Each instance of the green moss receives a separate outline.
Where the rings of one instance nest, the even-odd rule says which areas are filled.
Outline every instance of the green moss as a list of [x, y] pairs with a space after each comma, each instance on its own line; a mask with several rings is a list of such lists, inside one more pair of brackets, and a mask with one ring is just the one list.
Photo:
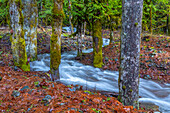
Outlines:
[[55, 43], [59, 40], [57, 39], [58, 35], [53, 33], [52, 34], [51, 40], [50, 44], [51, 42], [50, 53], [51, 59], [51, 63], [50, 67], [55, 70], [57, 70], [60, 64], [61, 60], [61, 46], [57, 43]]
[[[60, 18], [64, 18], [65, 17], [64, 12], [62, 8], [59, 9], [57, 5], [56, 7], [57, 4], [54, 4], [52, 11], [53, 19], [57, 18], [55, 19]], [[63, 4], [64, 0], [57, 0], [57, 2]]]
[[124, 86], [123, 84], [122, 89], [125, 90], [126, 88], [125, 84]]
[[138, 23], [136, 21], [135, 26], [136, 28], [138, 24]]
[[[54, 6], [52, 10], [53, 17], [52, 22], [52, 34], [50, 42], [50, 59], [51, 57], [50, 68], [52, 70], [58, 70], [59, 64], [60, 66], [61, 58], [61, 42], [59, 42], [58, 38], [59, 36], [61, 40], [61, 32], [59, 30], [57, 31], [54, 29], [57, 27], [59, 29], [63, 29], [58, 27], [60, 26], [61, 28], [63, 19], [64, 16], [64, 13], [62, 8], [60, 9], [59, 10], [58, 5], [57, 7], [55, 3], [54, 2]], [[57, 0], [57, 2], [61, 5], [63, 4], [63, 0]]]
[[102, 38], [102, 33], [101, 32], [102, 28], [101, 21], [99, 20], [95, 20], [97, 21], [93, 22], [93, 57], [94, 55], [93, 63], [94, 67], [96, 67], [101, 68], [103, 64], [102, 48], [102, 43], [103, 45]]
[[[11, 35], [11, 42], [14, 62], [14, 65], [18, 66], [24, 71], [30, 71], [30, 66], [31, 65], [27, 64], [27, 56], [25, 46], [25, 40], [24, 35], [23, 24], [24, 20], [23, 22], [24, 18], [22, 12], [22, 5], [21, 0], [15, 0], [15, 2], [18, 8], [19, 16], [19, 22], [18, 24], [21, 26], [21, 31], [15, 31], [15, 34], [13, 38]], [[17, 23], [13, 23], [13, 24], [17, 24]]]
[[131, 92], [134, 90], [130, 89], [130, 93]]

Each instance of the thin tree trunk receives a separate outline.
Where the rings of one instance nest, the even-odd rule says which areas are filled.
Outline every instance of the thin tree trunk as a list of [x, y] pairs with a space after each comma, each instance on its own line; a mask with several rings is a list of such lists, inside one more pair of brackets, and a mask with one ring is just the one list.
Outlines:
[[120, 61], [119, 80], [118, 82], [119, 86], [119, 98], [121, 102], [123, 102], [124, 105], [130, 105], [136, 107], [134, 108], [138, 108], [139, 103], [138, 102], [139, 94], [138, 90], [139, 86], [139, 67], [140, 47], [140, 40], [142, 23], [142, 16], [143, 4], [143, 0], [122, 0], [122, 23], [121, 42], [121, 50]]
[[169, 14], [167, 14], [167, 29], [166, 27], [167, 37], [169, 34]]
[[83, 25], [83, 37], [85, 37], [86, 27], [86, 20]]
[[152, 0], [150, 0], [150, 33], [152, 34], [153, 33], [152, 28]]
[[[41, 1], [40, 13], [42, 11], [42, 7], [43, 5], [42, 0]], [[43, 26], [42, 16], [41, 19], [41, 26]]]
[[72, 5], [71, 0], [68, 0], [69, 4], [68, 10], [69, 12], [69, 20], [70, 26], [71, 34], [73, 34], [73, 25], [71, 20], [72, 20], [71, 7], [71, 3]]
[[110, 28], [110, 44], [112, 44], [113, 40], [113, 28], [112, 19], [110, 19], [110, 26], [109, 24]]
[[25, 46], [25, 42], [23, 26], [24, 18], [22, 12], [22, 5], [21, 1], [15, 0], [10, 0], [9, 3], [9, 7], [10, 21], [10, 25], [9, 25], [13, 34], [11, 36], [11, 47], [13, 56], [14, 64], [14, 65], [19, 66], [22, 70], [26, 71], [30, 71], [30, 67], [29, 62], [27, 65], [27, 56]]
[[78, 32], [77, 42], [78, 44], [77, 57], [81, 58], [79, 59], [82, 60], [82, 29], [81, 31], [82, 25], [80, 20], [78, 20], [78, 24], [77, 28]]
[[63, 1], [65, 0], [53, 0], [54, 7], [53, 8], [52, 13], [53, 17], [52, 22], [52, 35], [50, 43], [50, 59], [51, 57], [50, 63], [51, 79], [53, 81], [59, 80], [60, 79], [59, 72], [59, 67], [61, 60], [61, 38], [62, 26], [64, 13], [63, 10]]
[[93, 59], [93, 63], [94, 67], [96, 67], [101, 68], [103, 64], [102, 48], [103, 43], [102, 38], [102, 27], [101, 20], [97, 19], [99, 20], [93, 21], [93, 26], [92, 24], [93, 29], [92, 27], [93, 33], [92, 31], [93, 35], [92, 33], [93, 39], [93, 54], [94, 58]]
[[33, 61], [37, 59], [37, 33], [38, 17], [38, 12], [36, 0], [22, 0], [23, 2], [23, 11], [24, 21], [23, 28], [25, 32], [25, 39], [26, 45], [27, 57], [31, 60], [29, 61]]

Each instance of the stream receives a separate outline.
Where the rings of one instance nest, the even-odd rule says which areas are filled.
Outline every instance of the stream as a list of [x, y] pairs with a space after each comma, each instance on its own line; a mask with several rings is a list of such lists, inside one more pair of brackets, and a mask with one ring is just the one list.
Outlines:
[[[70, 51], [68, 52], [64, 52], [61, 56], [61, 63], [59, 68], [60, 76], [60, 82], [67, 85], [73, 84], [74, 85], [80, 85], [88, 89], [88, 90], [93, 89], [100, 91], [109, 92], [114, 92], [118, 93], [119, 92], [118, 83], [118, 78], [119, 74], [117, 71], [101, 70], [99, 68], [95, 68], [91, 66], [82, 64], [75, 60], [74, 59], [76, 56], [77, 52], [75, 51]], [[159, 106], [159, 110], [164, 113], [170, 113], [170, 84], [163, 84], [157, 83], [151, 80], [148, 80], [140, 78], [139, 93], [141, 97], [138, 102], [142, 103], [151, 104]], [[30, 63], [31, 69], [31, 71], [49, 71], [50, 69], [50, 54], [41, 54], [39, 55], [38, 56], [38, 60]], [[108, 39], [103, 39], [103, 46], [110, 44]], [[93, 51], [93, 49], [89, 49], [87, 50], [83, 50], [84, 53], [88, 53]]]

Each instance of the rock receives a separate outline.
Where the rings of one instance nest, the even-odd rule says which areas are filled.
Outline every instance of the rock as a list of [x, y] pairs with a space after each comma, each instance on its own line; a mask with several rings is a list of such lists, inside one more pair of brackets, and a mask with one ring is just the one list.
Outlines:
[[114, 59], [116, 63], [118, 60], [117, 58]]
[[68, 108], [68, 110], [73, 110], [77, 111], [77, 109], [75, 108]]
[[141, 67], [142, 65], [146, 65], [144, 63], [140, 62]]
[[157, 53], [162, 53], [162, 51], [158, 51]]
[[32, 109], [30, 108], [29, 107], [27, 111], [30, 111]]
[[16, 65], [14, 68], [14, 71], [17, 71], [18, 69], [18, 67]]
[[8, 74], [9, 77], [12, 77], [10, 76], [12, 75]]
[[150, 67], [154, 67], [155, 66], [154, 63], [149, 63], [148, 66]]
[[0, 75], [0, 80], [1, 82], [2, 78]]
[[109, 59], [110, 58], [106, 57], [104, 58], [107, 63], [109, 60]]
[[76, 88], [74, 86], [73, 88], [69, 88], [70, 91], [76, 91]]
[[53, 99], [52, 98], [50, 95], [46, 95], [42, 100], [46, 102], [50, 102], [48, 101]]
[[144, 75], [144, 77], [142, 78], [147, 79], [151, 79], [151, 76], [149, 75]]
[[166, 44], [165, 48], [168, 48], [169, 46], [169, 44]]
[[26, 89], [29, 89], [29, 86], [25, 86], [21, 89], [19, 90], [22, 91]]
[[160, 44], [158, 44], [157, 47], [160, 47]]
[[38, 84], [36, 85], [34, 86], [36, 87], [40, 87], [40, 85]]
[[33, 90], [32, 88], [28, 93], [29, 94], [31, 94]]
[[14, 90], [11, 95], [11, 96], [16, 97], [20, 96], [20, 92], [16, 90]]
[[0, 66], [5, 66], [5, 63], [2, 61], [0, 61]]
[[64, 105], [66, 103], [60, 103], [60, 105]]

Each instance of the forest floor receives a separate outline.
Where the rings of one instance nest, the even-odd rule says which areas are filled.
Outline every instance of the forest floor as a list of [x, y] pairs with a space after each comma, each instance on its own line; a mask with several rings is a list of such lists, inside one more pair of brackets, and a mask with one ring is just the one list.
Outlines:
[[[116, 98], [109, 95], [103, 95], [98, 92], [83, 91], [81, 86], [74, 86], [72, 85], [66, 86], [60, 83], [55, 83], [50, 81], [49, 72], [24, 72], [18, 67], [14, 66], [12, 58], [10, 43], [10, 35], [9, 30], [1, 30], [0, 33], [0, 96], [0, 112], [63, 112], [100, 112], [106, 112], [110, 113], [114, 112], [133, 113], [144, 112], [145, 108], [141, 108], [141, 110], [137, 110], [130, 106], [123, 106]], [[146, 69], [142, 68], [141, 75], [144, 74], [141, 77], [148, 79], [155, 79], [164, 82], [170, 82], [168, 67], [169, 69], [169, 47], [168, 43], [169, 38], [160, 36], [160, 37], [153, 38], [149, 37], [142, 41], [144, 45], [142, 46], [144, 51], [141, 55], [143, 65]], [[103, 57], [105, 66], [101, 69], [118, 70], [119, 62], [118, 64], [119, 56], [119, 38], [114, 38], [114, 44], [107, 46], [103, 48], [104, 53]], [[39, 31], [38, 36], [38, 54], [49, 53], [50, 51], [50, 38], [51, 30], [44, 32]], [[66, 32], [62, 39], [62, 52], [72, 50], [76, 50], [77, 40], [76, 38], [68, 38]], [[82, 55], [84, 60], [80, 61], [85, 64], [92, 65], [92, 53]], [[83, 43], [85, 49], [92, 48], [92, 37], [85, 37]], [[107, 38], [108, 31], [103, 31], [104, 38]], [[153, 72], [153, 68], [159, 72]], [[149, 66], [150, 62], [153, 65]], [[161, 63], [164, 66], [160, 67]], [[154, 75], [156, 73], [158, 78]], [[148, 55], [153, 54], [151, 57]], [[154, 42], [158, 45], [156, 45], [152, 42]], [[152, 112], [151, 108], [149, 111]], [[151, 40], [156, 39], [156, 41]], [[159, 66], [154, 66], [157, 64]], [[157, 44], [158, 40], [159, 44]], [[152, 52], [156, 52], [156, 54]], [[151, 60], [153, 61], [146, 61]], [[160, 51], [160, 53], [157, 52]]]
[[[144, 34], [146, 35], [142, 37], [141, 42], [140, 64], [140, 77], [146, 79], [150, 79], [154, 80], [158, 82], [163, 82], [170, 83], [170, 37], [161, 35], [160, 36], [156, 35], [150, 35]], [[120, 48], [120, 38], [119, 34], [121, 34], [117, 32], [117, 34], [115, 34], [115, 37], [113, 43], [107, 46], [103, 47], [103, 67], [100, 69], [107, 70], [105, 69], [110, 70], [117, 71], [119, 70], [119, 66]], [[82, 61], [79, 60], [79, 63], [80, 62], [87, 65], [93, 65], [93, 53], [84, 53], [82, 59]], [[105, 30], [103, 30], [103, 38], [109, 38], [109, 31]]]

